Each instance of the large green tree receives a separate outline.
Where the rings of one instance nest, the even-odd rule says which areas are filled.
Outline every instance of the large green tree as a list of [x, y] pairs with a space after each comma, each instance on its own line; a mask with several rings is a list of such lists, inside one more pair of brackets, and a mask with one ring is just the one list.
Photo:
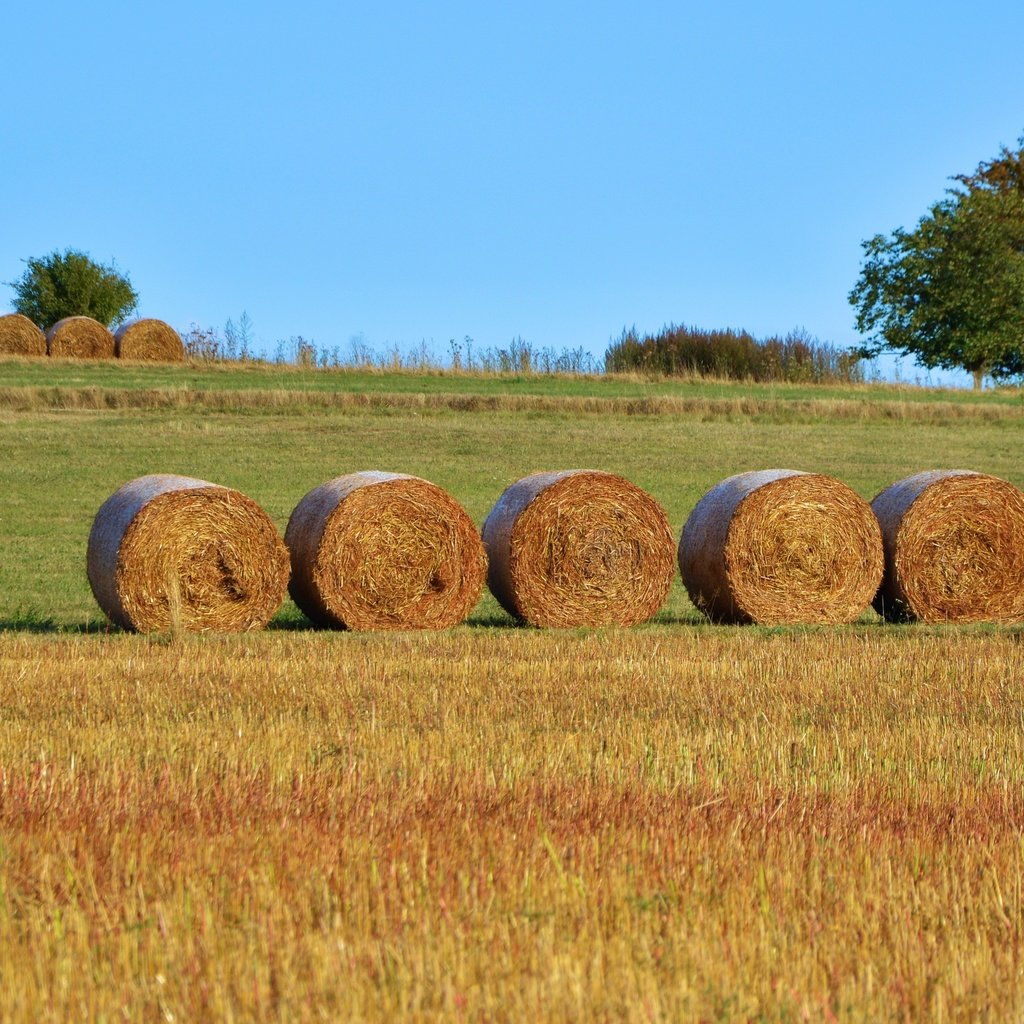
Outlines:
[[67, 316], [80, 315], [90, 316], [108, 327], [122, 322], [137, 306], [138, 296], [129, 279], [114, 267], [96, 263], [85, 253], [71, 248], [62, 253], [55, 251], [47, 256], [25, 260], [28, 269], [18, 281], [9, 283], [16, 293], [14, 309], [45, 329]]
[[972, 373], [977, 388], [987, 374], [997, 379], [1024, 375], [1024, 136], [1017, 152], [1004, 148], [996, 159], [981, 164], [973, 174], [956, 176], [959, 187], [950, 190], [946, 198], [934, 204], [912, 232], [899, 228], [888, 236], [877, 235], [863, 243], [865, 255], [859, 280], [848, 298], [856, 309], [858, 330], [868, 336], [859, 353], [869, 357], [886, 350], [913, 355], [925, 366], [947, 369], [963, 368]]

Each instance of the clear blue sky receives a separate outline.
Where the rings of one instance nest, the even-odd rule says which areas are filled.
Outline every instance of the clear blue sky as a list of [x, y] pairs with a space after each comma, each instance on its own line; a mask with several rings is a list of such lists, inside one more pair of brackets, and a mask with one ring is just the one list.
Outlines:
[[653, 331], [669, 321], [771, 334], [798, 326], [841, 345], [857, 340], [847, 295], [859, 272], [862, 238], [915, 223], [958, 172], [970, 170], [1024, 133], [1024, 4], [999, 0], [974, 10], [953, 2], [619, 3], [516, 2], [356, 3], [297, 0], [284, 4], [184, 0], [171, 4], [57, 2], [7, 5], [1, 72], [4, 212], [0, 222], [0, 282], [20, 277], [24, 258], [72, 246], [128, 272], [141, 297], [141, 311], [184, 329], [192, 322], [218, 327], [247, 310], [264, 348], [295, 335], [344, 350], [358, 333], [374, 348], [413, 348], [424, 338], [446, 353], [448, 338], [471, 335], [479, 346], [501, 346], [518, 334], [534, 345], [602, 351], [626, 324]]

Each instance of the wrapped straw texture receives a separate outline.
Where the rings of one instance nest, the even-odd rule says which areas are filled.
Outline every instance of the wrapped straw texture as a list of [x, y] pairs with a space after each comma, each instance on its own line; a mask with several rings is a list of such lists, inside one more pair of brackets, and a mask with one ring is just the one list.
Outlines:
[[98, 359], [105, 358], [113, 358], [115, 353], [115, 342], [113, 334], [103, 325], [90, 317], [82, 316], [73, 316], [62, 319], [52, 326], [47, 333], [46, 340], [48, 354], [53, 357]]
[[647, 620], [659, 610], [667, 596], [675, 573], [674, 542], [664, 509], [648, 494], [620, 476], [586, 469], [532, 474], [519, 480], [504, 491], [486, 520], [482, 533], [489, 560], [488, 586], [504, 608], [520, 620], [536, 626], [569, 627], [615, 624], [632, 625]]
[[237, 491], [202, 480], [172, 475], [149, 475], [127, 482], [101, 506], [89, 536], [87, 561], [89, 582], [100, 606], [115, 624], [141, 632], [174, 630], [232, 632], [264, 627], [284, 599], [288, 580], [288, 554], [273, 522], [254, 501]]
[[941, 470], [921, 472], [896, 482], [873, 499], [872, 507], [881, 527], [885, 549], [885, 579], [874, 604], [888, 620], [962, 623], [979, 621], [1014, 622], [1024, 620], [1024, 493], [1003, 479], [966, 470]]
[[120, 327], [114, 334], [116, 356], [123, 359], [171, 362], [183, 362], [185, 357], [184, 347], [181, 337], [175, 329], [165, 322], [158, 319], [147, 318], [133, 321]]
[[46, 338], [40, 328], [27, 317], [17, 313], [0, 315], [0, 354], [9, 354], [25, 356], [45, 356], [47, 352]]
[[461, 623], [479, 600], [486, 573], [486, 558], [477, 529], [460, 504], [438, 486], [414, 476], [371, 471], [345, 475], [322, 484], [306, 494], [292, 513], [284, 536], [292, 561], [291, 595], [298, 606], [318, 625], [359, 630], [410, 629], [442, 629]]
[[829, 476], [786, 470], [765, 470], [742, 473], [725, 479], [703, 496], [684, 525], [678, 552], [683, 579], [693, 604], [716, 622], [773, 624], [842, 623], [856, 619], [869, 605], [881, 581], [883, 564], [880, 530], [868, 504], [843, 483]]

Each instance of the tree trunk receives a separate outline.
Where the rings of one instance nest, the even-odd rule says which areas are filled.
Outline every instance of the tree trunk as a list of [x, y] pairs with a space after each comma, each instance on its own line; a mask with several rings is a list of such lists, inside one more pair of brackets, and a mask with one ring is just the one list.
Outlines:
[[983, 367], [972, 368], [970, 372], [973, 374], [973, 388], [976, 390], [981, 390], [983, 386], [983, 380], [987, 372], [986, 367], [982, 366]]

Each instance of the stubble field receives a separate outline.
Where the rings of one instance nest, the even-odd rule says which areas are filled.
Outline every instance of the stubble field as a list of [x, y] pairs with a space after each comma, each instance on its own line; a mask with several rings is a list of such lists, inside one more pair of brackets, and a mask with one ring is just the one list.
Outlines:
[[0, 789], [0, 1020], [936, 1020], [1019, 1019], [1024, 1006], [1021, 966], [1024, 740], [1020, 630], [884, 627], [870, 615], [844, 629], [723, 629], [701, 624], [678, 581], [655, 622], [632, 630], [544, 631], [516, 628], [489, 596], [462, 627], [439, 634], [315, 633], [288, 603], [265, 633], [230, 637], [135, 637], [107, 629], [84, 580], [84, 544], [96, 509], [125, 480], [147, 472], [181, 472], [237, 487], [263, 505], [281, 528], [306, 490], [340, 473], [371, 468], [417, 473], [450, 490], [478, 525], [506, 485], [530, 470], [587, 467], [622, 473], [661, 500], [677, 533], [703, 491], [734, 471], [781, 466], [835, 474], [865, 497], [918, 468], [972, 467], [1024, 484], [1019, 462], [1020, 400], [851, 389], [850, 393], [652, 386], [639, 382], [495, 382], [468, 378], [399, 379], [362, 405], [357, 380], [325, 373], [313, 395], [294, 374], [249, 371], [205, 391], [173, 372], [0, 363]]

